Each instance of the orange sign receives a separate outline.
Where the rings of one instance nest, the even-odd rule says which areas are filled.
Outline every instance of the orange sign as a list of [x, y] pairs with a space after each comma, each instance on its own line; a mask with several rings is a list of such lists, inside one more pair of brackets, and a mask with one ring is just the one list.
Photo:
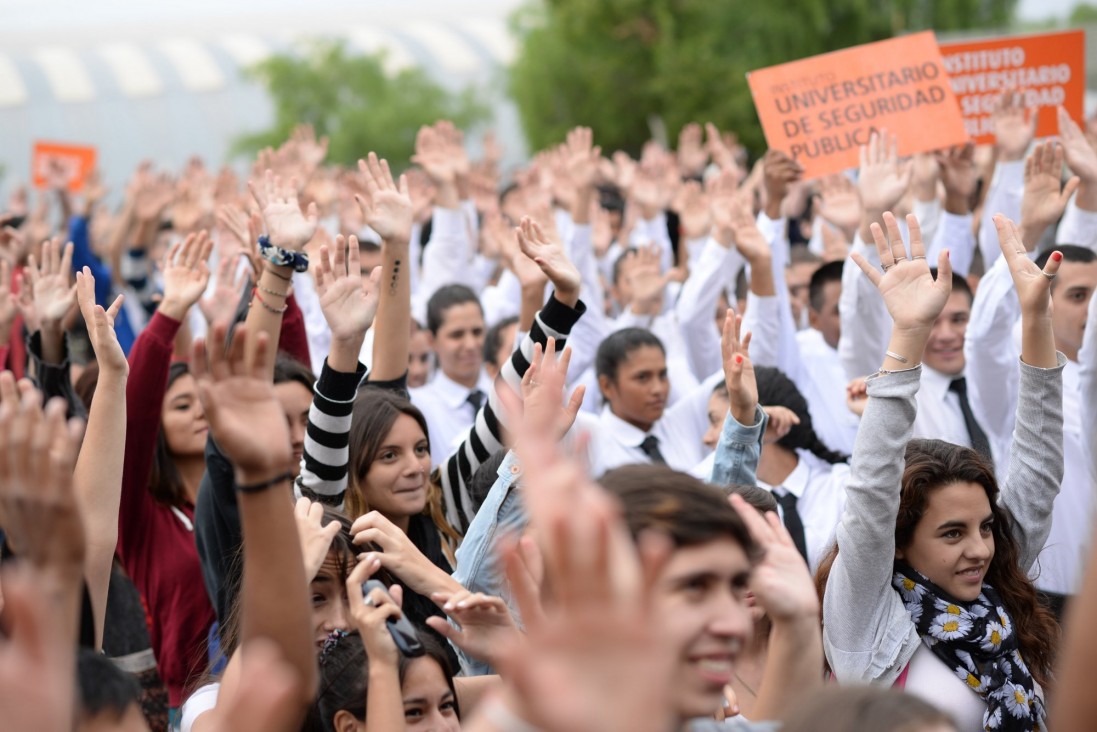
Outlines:
[[70, 191], [76, 192], [82, 189], [85, 180], [95, 167], [97, 155], [96, 148], [87, 146], [80, 146], [60, 143], [36, 142], [33, 149], [32, 162], [32, 174], [33, 184], [38, 188], [47, 188], [56, 177], [63, 177]]
[[784, 151], [803, 165], [805, 178], [815, 178], [858, 166], [860, 146], [868, 143], [871, 131], [883, 128], [896, 135], [902, 156], [963, 143], [968, 139], [933, 32], [926, 32], [863, 45], [748, 73], [748, 82], [769, 147]]
[[[1083, 120], [1083, 98], [1085, 90], [1085, 32], [1079, 30], [1066, 32], [1003, 38], [988, 41], [942, 44], [940, 48], [970, 136], [978, 143], [993, 143], [992, 113], [1003, 92], [1013, 90], [1023, 92], [1025, 106], [1035, 108], [1063, 106], [1077, 122]], [[1055, 113], [1044, 113], [1039, 115], [1036, 135], [1040, 137], [1057, 135], [1058, 129]]]

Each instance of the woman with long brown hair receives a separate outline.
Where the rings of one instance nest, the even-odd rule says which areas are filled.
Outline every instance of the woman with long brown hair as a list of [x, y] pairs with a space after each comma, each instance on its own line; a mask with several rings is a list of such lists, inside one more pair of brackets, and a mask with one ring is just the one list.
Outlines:
[[1010, 267], [1022, 308], [1021, 394], [1008, 476], [1000, 491], [992, 465], [973, 450], [936, 440], [910, 440], [923, 351], [931, 328], [952, 289], [947, 251], [940, 256], [936, 281], [926, 262], [917, 220], [909, 215], [910, 253], [908, 257], [894, 216], [885, 213], [888, 240], [877, 223], [871, 227], [883, 267], [883, 275], [855, 254], [857, 263], [878, 287], [895, 324], [881, 371], [868, 379], [868, 401], [853, 453], [846, 509], [837, 532], [837, 553], [822, 567], [824, 644], [829, 665], [840, 682], [898, 685], [952, 714], [960, 729], [1045, 730], [1044, 695], [1048, 687], [1058, 628], [1050, 612], [1039, 604], [1028, 573], [1048, 535], [1052, 505], [1063, 474], [1061, 389], [1064, 358], [1055, 352], [1048, 313], [1050, 284], [1061, 259], [1053, 254], [1043, 271], [1027, 257], [1014, 224], [1003, 217], [996, 217], [1001, 247]]

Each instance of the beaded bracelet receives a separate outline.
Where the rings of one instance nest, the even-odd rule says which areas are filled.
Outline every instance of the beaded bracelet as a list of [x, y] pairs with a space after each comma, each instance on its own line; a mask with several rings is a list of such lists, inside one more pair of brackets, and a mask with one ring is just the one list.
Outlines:
[[273, 314], [280, 315], [286, 312], [288, 308], [288, 304], [283, 304], [280, 309], [274, 307], [265, 302], [257, 289], [253, 288], [252, 292], [253, 296], [252, 304], [257, 300], [261, 305], [263, 307]]
[[284, 482], [292, 482], [293, 476], [291, 472], [286, 472], [266, 481], [254, 484], [244, 485], [236, 485], [236, 491], [240, 493], [251, 494], [261, 492]]
[[256, 284], [256, 288], [265, 293], [275, 296], [284, 298], [288, 298], [290, 292], [278, 292], [265, 287], [260, 284]]

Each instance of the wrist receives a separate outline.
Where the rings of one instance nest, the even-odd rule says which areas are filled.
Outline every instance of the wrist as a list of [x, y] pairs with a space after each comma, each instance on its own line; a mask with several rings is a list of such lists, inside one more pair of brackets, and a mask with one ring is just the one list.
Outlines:
[[580, 290], [566, 287], [555, 286], [555, 298], [562, 304], [566, 305], [571, 308], [575, 308], [580, 298]]
[[944, 203], [944, 209], [947, 213], [961, 216], [971, 214], [970, 201], [970, 197], [963, 194], [947, 191]]
[[1075, 199], [1075, 203], [1078, 208], [1089, 212], [1093, 212], [1097, 211], [1097, 180], [1092, 180], [1083, 178], [1076, 193]]
[[755, 418], [757, 410], [756, 404], [751, 405], [749, 408], [745, 405], [735, 405], [733, 404], [729, 410], [732, 417], [739, 425], [746, 427], [753, 426], [756, 422]]
[[452, 181], [446, 182], [435, 180], [436, 191], [435, 196], [435, 206], [447, 209], [459, 209], [460, 198], [456, 186]]
[[164, 315], [177, 321], [182, 322], [185, 318], [186, 314], [192, 303], [186, 303], [178, 299], [165, 297], [160, 303], [157, 310]]
[[783, 195], [779, 197], [773, 195], [767, 192], [767, 201], [764, 210], [765, 215], [770, 219], [775, 221], [781, 218], [781, 204], [783, 199]]
[[238, 489], [252, 487], [267, 484], [266, 488], [274, 488], [281, 484], [287, 485], [291, 484], [291, 479], [287, 474], [287, 468], [292, 459], [290, 458], [285, 466], [237, 466], [234, 471], [235, 484]]

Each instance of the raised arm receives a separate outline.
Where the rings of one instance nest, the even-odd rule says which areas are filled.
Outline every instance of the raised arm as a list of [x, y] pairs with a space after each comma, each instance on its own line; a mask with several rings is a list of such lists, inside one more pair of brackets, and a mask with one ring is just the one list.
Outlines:
[[76, 300], [76, 287], [69, 282], [73, 245], [60, 246], [60, 240], [54, 239], [43, 242], [40, 263], [32, 255], [25, 271], [26, 283], [40, 327], [34, 330], [28, 318], [27, 356], [33, 366], [33, 374], [45, 398], [60, 397], [66, 400], [70, 416], [86, 416], [86, 409], [73, 390], [70, 375], [70, 367], [64, 322], [72, 311]]
[[73, 475], [74, 487], [83, 515], [88, 537], [85, 564], [85, 573], [95, 621], [97, 646], [101, 645], [107, 602], [107, 593], [118, 536], [118, 520], [126, 441], [126, 384], [130, 368], [113, 329], [114, 320], [122, 304], [122, 295], [115, 299], [108, 309], [96, 304], [95, 281], [90, 269], [86, 267], [76, 275], [79, 304], [99, 367], [99, 373], [88, 419], [88, 426]]
[[332, 505], [341, 505], [347, 484], [349, 434], [354, 400], [366, 372], [358, 359], [366, 332], [374, 321], [377, 310], [380, 271], [376, 270], [367, 290], [362, 276], [357, 238], [350, 236], [349, 247], [343, 237], [336, 238], [336, 249], [333, 260], [327, 247], [322, 247], [319, 262], [313, 271], [321, 308], [332, 332], [332, 348], [314, 388], [314, 398], [309, 412], [301, 471], [297, 486], [304, 496]]
[[268, 234], [266, 247], [262, 249], [263, 269], [258, 275], [251, 303], [245, 322], [251, 339], [247, 345], [249, 357], [253, 357], [256, 350], [256, 341], [260, 334], [266, 334], [271, 347], [266, 350], [266, 371], [273, 379], [273, 371], [284, 315], [288, 308], [287, 302], [293, 271], [302, 271], [308, 260], [301, 252], [315, 234], [318, 222], [316, 204], [311, 202], [306, 213], [300, 209], [295, 181], [283, 181], [268, 170], [262, 181], [249, 181], [249, 188], [260, 209]]
[[1077, 123], [1068, 114], [1062, 106], [1058, 108], [1059, 137], [1064, 148], [1067, 167], [1080, 181], [1077, 193], [1071, 200], [1067, 207], [1056, 236], [1056, 242], [1076, 244], [1097, 250], [1097, 152], [1087, 139]]
[[976, 245], [973, 228], [972, 200], [978, 183], [978, 173], [974, 158], [975, 149], [972, 143], [937, 152], [941, 180], [945, 190], [944, 211], [926, 253], [930, 261], [935, 261], [940, 251], [948, 247], [954, 271], [965, 278], [970, 270]]
[[[984, 274], [973, 302], [971, 318], [965, 337], [965, 355], [970, 399], [978, 420], [995, 442], [1005, 444], [1014, 429], [1019, 386], [1018, 353], [1012, 334], [1013, 328], [1021, 314], [1009, 262], [999, 260]], [[1064, 187], [1059, 178], [1064, 153], [1053, 143], [1041, 143], [1036, 146], [1026, 162], [1025, 189], [1022, 204], [1022, 232], [1015, 243], [1016, 249], [1026, 253], [1033, 250], [1047, 226], [1057, 220], [1077, 182], [1068, 181]]]
[[226, 351], [226, 326], [215, 327], [209, 345], [199, 340], [195, 345], [192, 362], [212, 435], [234, 467], [243, 539], [243, 578], [241, 588], [241, 642], [246, 653], [248, 643], [262, 637], [274, 641], [301, 679], [301, 693], [295, 710], [298, 723], [316, 693], [317, 675], [315, 650], [310, 631], [310, 611], [304, 567], [289, 490], [291, 481], [292, 450], [288, 426], [267, 371], [269, 340], [264, 333], [252, 341], [256, 349], [249, 354], [244, 344], [249, 340], [246, 325], [238, 329]]
[[406, 177], [401, 175], [398, 186], [394, 181], [387, 162], [371, 151], [367, 161], [359, 160], [359, 167], [366, 181], [368, 199], [357, 197], [367, 224], [382, 237], [382, 261], [374, 338], [371, 378], [377, 381], [392, 381], [400, 378], [407, 372], [411, 322], [411, 304], [409, 247], [413, 210]]
[[873, 245], [871, 224], [881, 222], [883, 213], [896, 206], [906, 192], [913, 175], [913, 163], [900, 161], [896, 139], [884, 130], [879, 134], [873, 133], [867, 146], [861, 147], [858, 185], [863, 205], [861, 224], [843, 271], [842, 292], [840, 301], [841, 327], [839, 354], [848, 378], [852, 379], [872, 373], [886, 349], [890, 328], [887, 310], [877, 290], [851, 256], [855, 253], [878, 267], [877, 252]]
[[[887, 238], [879, 225], [873, 222], [871, 230], [884, 271], [880, 272], [857, 253], [853, 259], [880, 292], [894, 324], [881, 371], [867, 380], [869, 398], [854, 447], [845, 510], [837, 530], [838, 554], [831, 568], [824, 597], [824, 640], [830, 661], [840, 681], [874, 681], [899, 672], [873, 660], [885, 657], [892, 660], [901, 648], [878, 648], [883, 625], [891, 621], [891, 610], [902, 604], [898, 595], [890, 590], [895, 550], [894, 528], [899, 506], [899, 493], [904, 464], [903, 455], [912, 430], [916, 409], [915, 399], [920, 379], [920, 362], [933, 324], [951, 293], [951, 270], [946, 251], [940, 254], [936, 282], [930, 274], [917, 221], [912, 215], [907, 218], [910, 234], [910, 259], [894, 216], [886, 212]], [[917, 636], [913, 627], [902, 644], [917, 643]]]
[[994, 170], [983, 205], [983, 214], [980, 221], [978, 246], [983, 258], [984, 272], [991, 267], [999, 255], [997, 234], [993, 218], [994, 214], [1001, 213], [1014, 220], [1023, 220], [1021, 209], [1026, 155], [1034, 137], [1038, 120], [1038, 109], [1024, 106], [1023, 93], [1010, 91], [1004, 93], [992, 114], [996, 158]]
[[1002, 258], [1010, 271], [1021, 313], [1020, 381], [1015, 429], [1010, 454], [1009, 470], [999, 499], [1014, 517], [1013, 530], [1018, 541], [1021, 567], [1026, 572], [1035, 561], [1050, 532], [1053, 500], [1058, 493], [1064, 471], [1063, 448], [1062, 373], [1066, 358], [1056, 353], [1051, 318], [1050, 288], [1063, 256], [1053, 251], [1043, 271], [1028, 256], [1015, 223], [1001, 215], [995, 217]]
[[715, 452], [713, 467], [709, 481], [718, 486], [743, 485], [755, 485], [757, 464], [761, 453], [763, 437], [768, 419], [766, 413], [759, 407], [757, 385], [749, 353], [749, 347], [752, 337], [749, 331], [740, 339], [743, 318], [728, 310], [725, 317], [722, 338], [723, 365], [729, 400], [729, 407]]
[[504, 382], [489, 393], [489, 398], [478, 412], [468, 437], [439, 467], [446, 519], [462, 535], [473, 517], [467, 483], [481, 463], [503, 446], [503, 430], [506, 426], [498, 394], [498, 388], [509, 388], [519, 394], [521, 382], [534, 356], [535, 343], [546, 347], [549, 336], [553, 337], [558, 348], [562, 349], [572, 328], [587, 307], [578, 298], [581, 277], [564, 252], [560, 242], [546, 237], [542, 229], [534, 222], [525, 217], [518, 229], [517, 234], [522, 253], [534, 261], [546, 274], [555, 287], [553, 295], [537, 315], [529, 332], [501, 370], [496, 383]]
[[207, 236], [203, 233], [190, 235], [167, 251], [163, 262], [164, 295], [158, 310], [136, 341], [129, 355], [130, 376], [126, 383], [126, 402], [127, 430], [118, 533], [118, 552], [124, 563], [146, 548], [138, 535], [148, 527], [144, 516], [154, 507], [154, 500], [148, 492], [148, 484], [160, 422], [173, 348], [173, 341], [183, 319], [205, 290], [210, 275], [206, 263], [211, 247]]
[[[1091, 295], [1082, 346], [1079, 351], [1081, 404], [1097, 404], [1097, 298]], [[1092, 435], [1097, 434], [1097, 409], [1083, 409], [1082, 413], [1083, 425], [1083, 434]], [[1092, 450], [1090, 456], [1090, 474], [1095, 486], [1097, 486], [1097, 450]]]

